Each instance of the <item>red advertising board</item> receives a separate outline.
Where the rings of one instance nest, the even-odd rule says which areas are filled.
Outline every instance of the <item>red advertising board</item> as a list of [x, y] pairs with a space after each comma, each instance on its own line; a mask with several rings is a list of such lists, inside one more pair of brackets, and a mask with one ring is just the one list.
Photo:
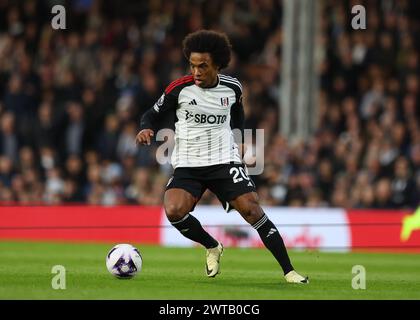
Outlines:
[[[408, 211], [372, 210], [348, 210], [347, 213], [351, 234], [351, 246], [353, 250], [364, 249], [369, 249], [377, 251], [389, 251], [400, 252], [405, 251], [420, 252], [420, 228], [411, 228], [407, 233], [407, 226], [404, 219], [412, 216], [412, 212]], [[406, 226], [405, 234], [402, 232]]]
[[23, 207], [0, 207], [0, 239], [19, 239], [50, 240], [97, 241], [136, 242], [158, 244], [160, 239], [161, 211], [161, 207], [124, 206], [114, 207], [84, 206], [45, 206]]
[[[194, 245], [167, 222], [163, 207], [124, 206], [112, 207], [86, 206], [35, 206], [31, 207], [15, 206], [2, 206], [0, 210], [0, 239], [73, 241], [108, 242], [129, 242], [179, 246], [189, 246]], [[415, 215], [409, 211], [361, 210], [294, 208], [266, 207], [266, 211], [271, 220], [277, 225], [288, 247], [293, 248], [309, 248], [321, 250], [340, 251], [361, 250], [403, 252], [420, 252], [420, 213]], [[219, 207], [205, 206], [198, 206], [193, 213], [208, 231], [224, 240], [227, 246], [254, 247], [261, 246], [258, 234], [236, 213], [222, 213]], [[233, 238], [233, 230], [235, 235], [240, 234], [241, 238]]]

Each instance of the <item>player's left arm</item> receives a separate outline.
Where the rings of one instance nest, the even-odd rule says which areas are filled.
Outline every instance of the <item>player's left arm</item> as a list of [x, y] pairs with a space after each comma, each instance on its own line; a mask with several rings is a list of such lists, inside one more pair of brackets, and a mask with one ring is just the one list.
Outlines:
[[245, 150], [244, 137], [244, 127], [245, 117], [244, 110], [242, 102], [242, 94], [238, 95], [235, 102], [232, 106], [230, 116], [231, 114], [231, 128], [234, 129], [238, 129], [240, 132], [240, 141], [238, 141], [238, 145], [240, 152], [242, 158], [245, 153], [246, 149]]

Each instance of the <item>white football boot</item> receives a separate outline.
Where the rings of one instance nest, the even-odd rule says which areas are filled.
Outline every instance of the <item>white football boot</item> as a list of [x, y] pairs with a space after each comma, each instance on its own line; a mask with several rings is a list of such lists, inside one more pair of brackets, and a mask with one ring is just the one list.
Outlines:
[[214, 277], [218, 274], [220, 273], [220, 257], [222, 256], [223, 252], [223, 245], [219, 242], [218, 246], [214, 248], [207, 249], [206, 252], [206, 273], [208, 277]]
[[308, 277], [304, 277], [297, 273], [297, 272], [293, 270], [289, 272], [284, 276], [286, 280], [286, 282], [291, 283], [298, 283], [307, 284], [309, 283], [309, 279]]

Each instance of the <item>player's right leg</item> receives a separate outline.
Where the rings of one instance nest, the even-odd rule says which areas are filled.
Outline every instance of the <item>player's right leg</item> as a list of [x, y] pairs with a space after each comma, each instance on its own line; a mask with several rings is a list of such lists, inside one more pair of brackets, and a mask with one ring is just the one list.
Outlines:
[[194, 216], [190, 214], [199, 198], [198, 199], [189, 192], [180, 188], [171, 188], [166, 190], [164, 198], [164, 205], [166, 214], [168, 219], [174, 227], [180, 231], [184, 236], [193, 241], [200, 243], [207, 249], [206, 254], [206, 273], [208, 277], [215, 277], [220, 271], [220, 257], [223, 252], [223, 246], [209, 234], [204, 230], [201, 224]]

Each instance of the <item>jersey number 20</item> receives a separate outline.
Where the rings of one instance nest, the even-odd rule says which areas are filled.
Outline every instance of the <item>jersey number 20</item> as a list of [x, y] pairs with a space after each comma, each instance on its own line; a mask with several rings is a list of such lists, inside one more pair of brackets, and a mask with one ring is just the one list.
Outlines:
[[[243, 179], [247, 180], [251, 180], [250, 179], [247, 175], [243, 167], [236, 168], [238, 167], [232, 167], [229, 172], [232, 176], [233, 174], [233, 182], [236, 183], [243, 181]], [[241, 175], [242, 177], [238, 176]]]

